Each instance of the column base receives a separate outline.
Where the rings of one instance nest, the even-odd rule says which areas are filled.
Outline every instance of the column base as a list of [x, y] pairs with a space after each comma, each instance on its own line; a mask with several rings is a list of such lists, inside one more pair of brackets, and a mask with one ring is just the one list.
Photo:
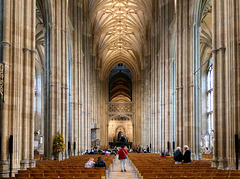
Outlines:
[[219, 161], [218, 169], [226, 169], [228, 167], [228, 163], [226, 158], [219, 158], [218, 163]]
[[213, 159], [211, 161], [211, 167], [218, 167], [219, 164], [218, 159], [218, 158], [213, 157]]
[[21, 170], [27, 170], [25, 169], [30, 168], [29, 164], [31, 162], [27, 159], [23, 160], [20, 161], [20, 166]]
[[66, 152], [64, 152], [63, 155], [63, 160], [68, 159], [69, 158], [69, 154]]
[[1, 161], [0, 162], [0, 178], [3, 177], [9, 177], [9, 162], [7, 160], [3, 160]]
[[12, 177], [15, 177], [15, 173], [16, 174], [19, 172], [17, 171], [21, 169], [19, 168], [13, 168], [12, 171]]
[[56, 154], [55, 153], [54, 159], [56, 160], [63, 161], [64, 159], [63, 155], [65, 155], [61, 152], [60, 152]]
[[36, 166], [36, 160], [35, 159], [31, 159], [30, 161], [29, 159], [29, 164], [30, 168], [35, 168]]
[[50, 156], [46, 156], [45, 159], [46, 160], [54, 160], [54, 155], [48, 155]]
[[79, 156], [77, 155], [81, 152], [77, 152], [76, 150], [75, 155], [74, 154], [73, 150], [70, 154], [69, 152], [69, 157], [72, 156], [77, 156]]
[[227, 170], [236, 170], [236, 163], [232, 162], [228, 164]]
[[65, 153], [64, 158], [64, 160], [69, 158], [69, 154], [67, 153]]
[[191, 160], [198, 160], [198, 156], [194, 153], [191, 153]]

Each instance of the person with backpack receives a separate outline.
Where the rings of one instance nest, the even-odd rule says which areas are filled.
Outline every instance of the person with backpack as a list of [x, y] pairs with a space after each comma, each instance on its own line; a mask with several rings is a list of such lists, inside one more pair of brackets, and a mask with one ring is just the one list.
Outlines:
[[98, 159], [94, 165], [94, 167], [105, 167], [107, 170], [107, 166], [105, 162], [106, 161], [103, 161], [101, 157], [98, 157]]
[[127, 151], [122, 144], [120, 151], [119, 149], [118, 153], [121, 167], [121, 172], [123, 172], [123, 169], [125, 173], [126, 171], [126, 161], [128, 152]]

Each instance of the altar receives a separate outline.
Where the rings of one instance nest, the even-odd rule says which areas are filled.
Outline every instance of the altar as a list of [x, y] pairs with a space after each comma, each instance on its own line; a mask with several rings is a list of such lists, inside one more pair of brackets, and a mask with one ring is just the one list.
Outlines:
[[109, 144], [110, 148], [114, 148], [116, 146], [117, 147], [121, 147], [123, 145], [127, 147], [128, 149], [129, 147], [132, 148], [132, 142], [127, 142], [117, 141], [115, 142], [109, 142]]
[[119, 147], [123, 145], [128, 147], [126, 148], [131, 148], [132, 146], [132, 142], [127, 141], [129, 140], [128, 137], [124, 137], [123, 133], [122, 132], [121, 130], [118, 134], [117, 142], [116, 140], [115, 142], [115, 137], [113, 137], [113, 142], [109, 142], [109, 146], [112, 148], [116, 147], [114, 146]]

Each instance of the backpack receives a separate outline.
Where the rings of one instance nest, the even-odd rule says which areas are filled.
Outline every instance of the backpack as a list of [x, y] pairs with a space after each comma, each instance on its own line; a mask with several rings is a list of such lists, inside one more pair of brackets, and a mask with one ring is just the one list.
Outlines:
[[[120, 150], [121, 154], [125, 155], [125, 159], [127, 159], [127, 156], [125, 151], [124, 150]], [[119, 157], [119, 159], [120, 159], [120, 158]]]

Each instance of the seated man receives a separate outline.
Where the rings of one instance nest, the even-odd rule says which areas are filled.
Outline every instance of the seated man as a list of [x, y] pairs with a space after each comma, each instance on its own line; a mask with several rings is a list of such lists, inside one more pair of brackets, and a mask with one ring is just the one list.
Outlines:
[[94, 154], [93, 149], [91, 149], [90, 152], [90, 154]]
[[139, 146], [137, 146], [136, 151], [138, 153], [140, 153], [140, 149]]
[[175, 153], [174, 151], [174, 156], [175, 164], [182, 164], [183, 155], [181, 151], [181, 148], [179, 147], [177, 147]]
[[88, 155], [89, 154], [88, 150], [86, 150], [85, 155]]
[[186, 163], [190, 164], [191, 160], [191, 151], [190, 151], [188, 146], [186, 144], [184, 147], [185, 152], [183, 157], [184, 163]]
[[105, 161], [103, 161], [101, 157], [98, 157], [98, 159], [94, 166], [95, 167], [105, 167], [105, 169], [107, 169], [107, 165], [106, 165]]
[[113, 149], [110, 154], [111, 155], [116, 155], [115, 151]]
[[93, 152], [94, 154], [98, 154], [98, 151], [96, 147]]
[[151, 152], [150, 151], [150, 149], [148, 145], [147, 146], [147, 153]]

